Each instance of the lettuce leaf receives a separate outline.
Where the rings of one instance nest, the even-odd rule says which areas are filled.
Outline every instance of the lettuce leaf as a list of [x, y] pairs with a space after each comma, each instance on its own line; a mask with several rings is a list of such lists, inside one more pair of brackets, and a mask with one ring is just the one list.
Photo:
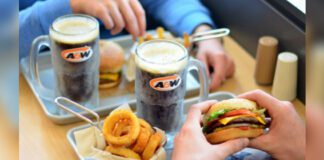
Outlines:
[[218, 118], [220, 116], [232, 110], [229, 109], [222, 109], [216, 112], [214, 112], [208, 117], [207, 121], [211, 121]]
[[265, 116], [266, 109], [264, 108], [260, 109], [253, 110], [253, 113], [255, 113], [260, 116], [262, 117], [266, 117]]

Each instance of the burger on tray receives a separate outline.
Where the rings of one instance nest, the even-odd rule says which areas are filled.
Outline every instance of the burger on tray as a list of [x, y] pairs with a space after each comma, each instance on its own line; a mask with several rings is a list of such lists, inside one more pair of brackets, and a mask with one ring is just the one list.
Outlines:
[[123, 65], [124, 65], [125, 59], [124, 51], [122, 47], [116, 43], [111, 41], [107, 41], [101, 40], [99, 46], [100, 44], [100, 78], [99, 87], [100, 89], [111, 88], [116, 86], [120, 83], [121, 79], [121, 73]]

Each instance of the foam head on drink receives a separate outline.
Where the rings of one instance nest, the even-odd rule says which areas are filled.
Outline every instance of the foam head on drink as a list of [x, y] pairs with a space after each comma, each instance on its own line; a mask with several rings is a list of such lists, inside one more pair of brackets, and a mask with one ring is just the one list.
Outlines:
[[92, 41], [97, 38], [99, 34], [99, 30], [95, 29], [97, 28], [97, 24], [91, 19], [87, 17], [74, 17], [72, 16], [70, 17], [58, 19], [54, 22], [51, 28], [50, 33], [51, 38], [57, 40], [55, 41], [63, 42], [67, 44], [74, 44], [87, 43], [90, 41]]
[[183, 101], [185, 94], [186, 80], [187, 72], [188, 54], [185, 48], [178, 43], [164, 40], [152, 40], [144, 43], [137, 48], [135, 60], [136, 64], [136, 72], [135, 89], [137, 100], [137, 109], [139, 116], [147, 120], [154, 126], [156, 126], [168, 132], [174, 132], [178, 129], [182, 119], [183, 105]]
[[56, 20], [53, 24], [50, 30], [52, 57], [53, 55], [52, 61], [56, 75], [57, 85], [56, 91], [59, 95], [64, 96], [80, 103], [89, 101], [98, 95], [98, 82], [99, 50], [98, 42], [99, 40], [99, 33], [97, 21], [91, 17], [78, 15], [69, 15], [71, 16], [62, 17]]
[[141, 69], [151, 73], [160, 74], [165, 74], [177, 72], [185, 67], [188, 61], [188, 57], [187, 53], [185, 49], [179, 46], [181, 44], [178, 44], [174, 42], [166, 41], [161, 41], [157, 40], [155, 41], [150, 41], [153, 43], [146, 43], [140, 46], [137, 50], [136, 63]]

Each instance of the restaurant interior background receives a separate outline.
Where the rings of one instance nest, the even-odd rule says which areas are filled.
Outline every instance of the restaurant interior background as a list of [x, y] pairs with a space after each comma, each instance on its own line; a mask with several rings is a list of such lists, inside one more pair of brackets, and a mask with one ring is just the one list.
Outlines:
[[271, 35], [279, 39], [279, 52], [286, 51], [291, 51], [297, 54], [299, 59], [298, 78], [298, 98], [304, 102], [305, 102], [305, 29], [306, 16], [305, 1], [301, 0], [289, 0], [291, 1], [283, 0], [255, 0], [237, 1], [234, 3], [230, 0], [202, 0], [211, 11], [215, 22], [220, 25], [229, 27], [231, 30], [231, 35], [246, 49], [255, 56], [259, 37], [266, 35]]
[[[202, 0], [203, 4], [209, 8], [212, 14], [213, 19], [219, 27], [228, 27], [231, 31], [231, 37], [235, 39], [244, 49], [254, 57], [257, 49], [258, 39], [264, 35], [271, 35], [279, 39], [279, 52], [286, 51], [290, 51], [297, 54], [299, 59], [298, 64], [298, 81], [297, 98], [306, 104], [309, 92], [308, 85], [308, 66], [314, 44], [318, 44], [323, 45], [324, 29], [324, 21], [322, 20], [324, 12], [324, 2], [320, 0], [291, 0]], [[0, 21], [4, 22], [0, 24], [0, 83], [0, 138], [5, 145], [0, 145], [0, 159], [18, 159], [19, 145], [19, 121], [24, 120], [19, 118], [19, 105], [24, 105], [19, 103], [19, 73], [18, 50], [18, 13], [16, 1], [0, 0]], [[318, 88], [323, 92], [324, 88]], [[10, 10], [6, 12], [3, 11]]]

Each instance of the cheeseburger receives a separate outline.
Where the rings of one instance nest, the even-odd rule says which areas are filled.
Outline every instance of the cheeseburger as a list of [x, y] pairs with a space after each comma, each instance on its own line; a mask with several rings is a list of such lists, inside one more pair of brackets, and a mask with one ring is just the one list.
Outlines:
[[215, 144], [219, 143], [233, 139], [240, 138], [254, 138], [263, 134], [266, 125], [265, 114], [264, 115], [265, 109], [263, 108], [259, 108], [255, 102], [245, 99], [240, 99], [231, 99], [222, 101], [215, 104], [211, 106], [208, 112], [204, 115], [203, 120], [203, 131], [207, 139], [210, 143]]
[[121, 79], [121, 72], [124, 62], [124, 52], [121, 46], [116, 43], [109, 41], [100, 41], [100, 77], [99, 88], [103, 89], [106, 88], [110, 88], [115, 86], [118, 85]]

